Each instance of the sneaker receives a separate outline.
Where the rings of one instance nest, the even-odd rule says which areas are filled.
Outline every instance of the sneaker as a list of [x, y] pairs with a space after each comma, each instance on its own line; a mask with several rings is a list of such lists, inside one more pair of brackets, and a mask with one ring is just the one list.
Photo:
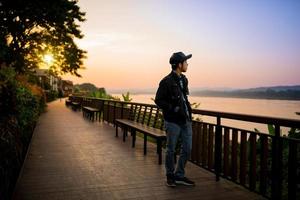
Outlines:
[[195, 182], [188, 179], [189, 178], [184, 177], [182, 178], [176, 177], [175, 179], [175, 183], [178, 184], [189, 186], [195, 186]]
[[167, 180], [166, 185], [169, 187], [175, 187], [176, 185], [175, 181], [173, 177], [167, 177]]

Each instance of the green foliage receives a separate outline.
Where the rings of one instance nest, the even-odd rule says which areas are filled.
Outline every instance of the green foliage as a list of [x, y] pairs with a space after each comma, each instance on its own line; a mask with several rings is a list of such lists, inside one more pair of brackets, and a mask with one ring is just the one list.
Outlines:
[[106, 92], [105, 88], [101, 87], [102, 88], [98, 88], [98, 91], [103, 93], [107, 93]]
[[[288, 135], [283, 135], [282, 144], [282, 177], [283, 179], [282, 183], [283, 187], [282, 194], [282, 199], [288, 199], [288, 169], [289, 149], [289, 144], [288, 139], [283, 139], [286, 138], [293, 138], [300, 139], [300, 130], [299, 128], [295, 128], [291, 127], [287, 134]], [[275, 134], [275, 126], [270, 124], [268, 124], [268, 130], [269, 134], [274, 136]], [[261, 145], [261, 138], [259, 138], [257, 142], [257, 154], [261, 153], [262, 146]], [[272, 141], [269, 137], [268, 146], [268, 154], [271, 155], [272, 147]], [[268, 165], [268, 169], [270, 169], [271, 168], [272, 158], [271, 156], [268, 156], [268, 162], [267, 160]], [[257, 167], [257, 171], [259, 171], [260, 170], [259, 165], [260, 161], [259, 159], [259, 155], [257, 155], [257, 163], [258, 163]], [[257, 129], [255, 127], [254, 131], [258, 133], [262, 133]], [[298, 158], [298, 162], [300, 159], [300, 155], [298, 152]], [[268, 192], [270, 192], [270, 188], [271, 186], [269, 184]], [[280, 130], [280, 135], [282, 135], [282, 130]], [[269, 179], [271, 179], [271, 174], [269, 174]], [[300, 149], [299, 143], [298, 145], [298, 149]], [[248, 140], [248, 145], [250, 146], [249, 142]]]
[[[275, 126], [270, 124], [267, 125], [268, 131], [268, 133], [271, 135], [275, 136]], [[262, 133], [259, 129], [255, 128], [254, 127], [254, 131], [257, 133]], [[282, 132], [282, 130], [279, 131]]]
[[105, 88], [100, 88], [96, 91], [91, 92], [86, 96], [90, 97], [99, 98], [105, 99], [114, 100], [120, 101], [120, 98], [119, 97], [115, 97], [109, 94], [107, 94]]
[[[75, 87], [79, 89], [79, 91], [84, 92], [82, 91], [87, 92], [94, 92], [99, 90], [100, 88], [98, 89], [94, 84], [90, 83], [83, 83], [81, 84], [77, 84], [73, 87]], [[104, 90], [104, 93], [106, 93], [104, 88], [101, 90]]]
[[36, 68], [42, 63], [47, 64], [43, 59], [45, 54], [52, 54], [54, 59], [54, 63], [51, 63], [50, 70], [55, 73], [69, 73], [80, 76], [77, 71], [82, 67], [86, 52], [77, 47], [74, 41], [75, 38], [82, 38], [83, 36], [79, 28], [78, 22], [83, 22], [85, 13], [81, 12], [76, 0], [53, 0], [49, 1], [29, 0], [24, 1], [14, 0], [0, 0], [0, 67], [4, 63], [8, 66], [15, 68], [17, 72], [24, 72]]
[[104, 91], [106, 90], [96, 90], [98, 91], [89, 92], [91, 93], [87, 96], [97, 98], [109, 99], [111, 97]]
[[115, 100], [120, 100], [120, 98], [116, 97], [114, 97], [106, 92], [105, 88], [101, 87], [102, 88], [97, 88], [94, 84], [88, 83], [82, 83], [84, 84], [79, 84], [75, 85], [74, 89], [74, 93], [83, 95], [84, 96], [96, 98], [108, 99]]
[[300, 128], [291, 128], [288, 133], [288, 137], [293, 138], [300, 139]]
[[195, 103], [191, 103], [191, 107], [192, 109], [196, 109], [200, 107], [200, 103], [199, 103], [193, 102]]
[[36, 122], [40, 113], [43, 109], [45, 105], [44, 99], [40, 89], [19, 78], [13, 68], [4, 67], [0, 69], [0, 147], [0, 199], [10, 199], [14, 186], [16, 180], [24, 158]]
[[46, 98], [47, 102], [50, 102], [56, 100], [59, 96], [59, 95], [58, 91], [52, 90], [48, 90], [50, 91], [46, 91]]
[[123, 100], [123, 101], [127, 102], [131, 102], [132, 101], [132, 97], [131, 99], [130, 96], [129, 90], [126, 94], [122, 94]]
[[75, 86], [74, 89], [73, 93], [74, 92], [75, 93], [79, 93], [80, 91], [79, 87], [77, 86]]
[[117, 101], [121, 101], [120, 97], [116, 96], [114, 96], [110, 95], [110, 99]]
[[[191, 108], [194, 109], [198, 109], [200, 107], [200, 103], [199, 103], [193, 102], [195, 103], [191, 103]], [[193, 115], [192, 118], [192, 120], [201, 121], [203, 120], [198, 116], [200, 115], [197, 115], [196, 119]]]
[[275, 126], [270, 124], [268, 124], [268, 130], [270, 135], [275, 135]]
[[32, 125], [38, 118], [39, 114], [39, 110], [37, 98], [34, 96], [32, 94], [27, 88], [22, 87], [18, 87], [17, 90], [16, 96], [17, 98], [16, 99], [18, 103], [17, 105], [18, 115], [18, 122], [20, 127], [26, 127]]
[[16, 104], [16, 98], [15, 100], [16, 95], [17, 81], [15, 80], [16, 76], [16, 75], [15, 71], [11, 68], [4, 68], [0, 69], [0, 110], [1, 114], [0, 117], [1, 119], [9, 115], [15, 115], [17, 111], [15, 106]]
[[51, 90], [52, 87], [51, 86], [49, 82], [48, 81], [44, 81], [46, 82], [43, 82], [42, 87], [44, 90]]

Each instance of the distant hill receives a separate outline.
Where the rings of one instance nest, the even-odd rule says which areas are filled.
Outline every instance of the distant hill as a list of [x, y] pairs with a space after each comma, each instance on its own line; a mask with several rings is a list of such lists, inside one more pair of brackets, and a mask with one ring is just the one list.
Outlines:
[[115, 94], [121, 94], [125, 93], [129, 91], [132, 94], [155, 94], [155, 93], [157, 89], [157, 88], [129, 88], [112, 89], [108, 89], [110, 88], [107, 89], [108, 93]]
[[300, 91], [300, 85], [297, 85], [293, 86], [282, 86], [266, 87], [261, 87], [255, 88], [245, 89], [242, 91], [257, 92], [264, 92], [268, 90], [272, 90], [277, 92], [290, 90], [291, 91]]
[[[296, 85], [292, 86], [283, 86], [265, 87], [261, 87], [245, 89], [220, 88], [215, 89], [199, 88], [190, 88], [190, 95], [195, 96], [221, 97], [238, 98], [262, 99], [267, 99], [290, 100], [300, 100], [300, 85]], [[158, 88], [142, 88], [144, 89], [136, 88], [129, 88], [125, 89], [119, 88], [121, 89], [108, 89], [109, 93], [116, 94], [126, 93], [128, 90], [132, 94], [155, 94], [157, 89]], [[95, 91], [96, 86], [92, 84], [88, 83], [84, 83], [79, 85], [80, 88], [84, 88], [93, 91]]]
[[289, 100], [300, 100], [300, 85], [295, 85], [297, 86], [284, 86], [266, 87], [262, 87], [246, 89], [240, 89], [228, 91], [216, 90], [205, 90], [194, 91], [190, 94], [192, 95], [197, 96], [205, 96], [220, 97], [224, 97], [245, 98], [264, 99], [268, 99]]
[[98, 88], [93, 84], [89, 83], [83, 83], [81, 84], [77, 84], [73, 87], [79, 88], [81, 92], [82, 91], [88, 91], [92, 92], [93, 91], [97, 91]]

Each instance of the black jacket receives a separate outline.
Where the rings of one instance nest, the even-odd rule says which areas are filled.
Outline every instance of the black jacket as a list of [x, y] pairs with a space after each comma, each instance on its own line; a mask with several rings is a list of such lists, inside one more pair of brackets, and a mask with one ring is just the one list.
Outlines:
[[[183, 89], [181, 89], [180, 84], [180, 78], [176, 73], [172, 71], [172, 72], [160, 81], [159, 87], [156, 94], [155, 101], [156, 105], [163, 111], [164, 119], [169, 122], [173, 122], [179, 124], [184, 124], [187, 120], [191, 120], [191, 107], [187, 97], [188, 93], [189, 93], [188, 88], [188, 80], [184, 75], [180, 75], [183, 82]], [[185, 99], [187, 107], [187, 111], [182, 97], [182, 94]]]

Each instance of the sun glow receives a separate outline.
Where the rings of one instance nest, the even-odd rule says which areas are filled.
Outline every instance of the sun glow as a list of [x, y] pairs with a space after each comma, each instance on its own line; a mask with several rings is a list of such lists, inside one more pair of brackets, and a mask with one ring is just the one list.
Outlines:
[[43, 60], [48, 66], [53, 64], [53, 60], [54, 60], [52, 55], [50, 54], [46, 54], [45, 56], [44, 54]]

